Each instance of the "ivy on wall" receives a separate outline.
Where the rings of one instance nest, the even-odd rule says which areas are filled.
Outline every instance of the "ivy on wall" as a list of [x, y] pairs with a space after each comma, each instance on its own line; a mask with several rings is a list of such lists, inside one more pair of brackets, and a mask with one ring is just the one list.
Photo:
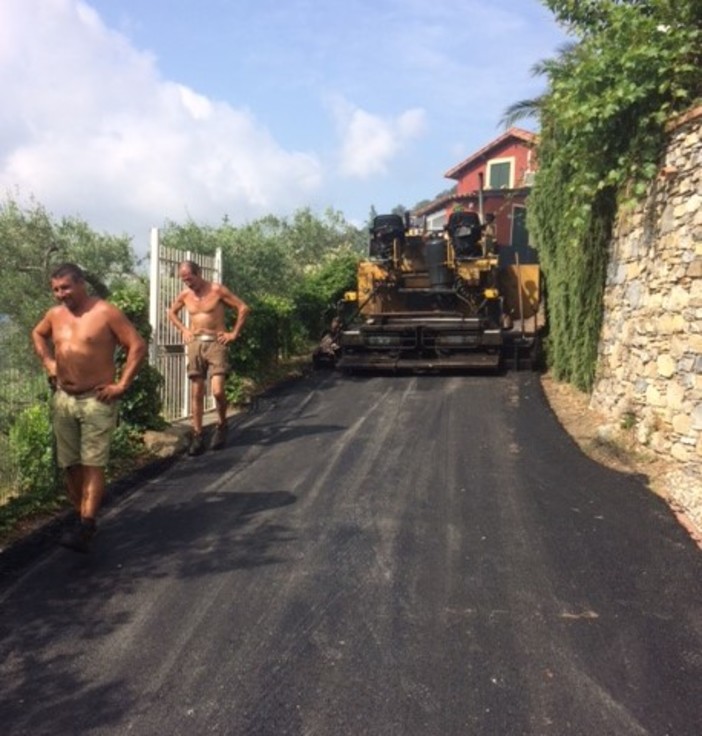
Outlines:
[[618, 209], [629, 206], [644, 194], [656, 173], [665, 143], [665, 124], [676, 114], [696, 103], [702, 92], [702, 3], [697, 0], [542, 0], [575, 39], [555, 58], [541, 63], [534, 71], [547, 77], [548, 91], [536, 100], [517, 103], [507, 114], [507, 120], [536, 114], [542, 124], [537, 151], [539, 167], [529, 200], [528, 227], [539, 252], [545, 278], [549, 321], [547, 348], [548, 362], [556, 377], [589, 391], [594, 383], [609, 243]]

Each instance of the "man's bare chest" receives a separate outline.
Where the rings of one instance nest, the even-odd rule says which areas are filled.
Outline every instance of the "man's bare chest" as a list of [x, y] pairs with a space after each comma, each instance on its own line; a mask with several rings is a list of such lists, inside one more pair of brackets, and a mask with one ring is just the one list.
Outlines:
[[66, 317], [56, 320], [52, 327], [52, 338], [57, 349], [64, 351], [98, 349], [102, 347], [110, 347], [114, 345], [114, 336], [103, 320], [87, 315], [79, 317]]
[[223, 308], [218, 295], [214, 294], [209, 294], [202, 297], [193, 294], [186, 297], [186, 307], [191, 314], [200, 314], [217, 313], [221, 312]]

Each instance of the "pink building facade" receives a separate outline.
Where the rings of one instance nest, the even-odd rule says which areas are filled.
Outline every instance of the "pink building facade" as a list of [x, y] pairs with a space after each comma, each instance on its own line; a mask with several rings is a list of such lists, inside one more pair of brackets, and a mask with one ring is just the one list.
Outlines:
[[519, 128], [513, 127], [446, 172], [445, 177], [456, 181], [456, 193], [440, 198], [414, 212], [415, 216], [425, 217], [430, 228], [437, 229], [446, 222], [451, 212], [457, 209], [473, 210], [481, 213], [483, 220], [488, 213], [495, 216], [496, 236], [497, 244], [524, 249], [528, 246], [528, 234], [526, 230], [526, 200], [533, 180], [536, 164], [534, 152], [535, 134]]

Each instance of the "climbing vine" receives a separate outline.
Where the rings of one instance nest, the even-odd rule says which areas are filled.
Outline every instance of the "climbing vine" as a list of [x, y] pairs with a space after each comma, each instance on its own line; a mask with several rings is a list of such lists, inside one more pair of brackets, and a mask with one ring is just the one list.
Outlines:
[[537, 152], [539, 167], [529, 201], [528, 226], [539, 251], [546, 282], [549, 321], [548, 360], [556, 376], [589, 391], [594, 380], [609, 243], [618, 209], [629, 206], [644, 194], [659, 168], [667, 121], [696, 102], [702, 91], [702, 4], [697, 0], [542, 0], [575, 39], [555, 58], [541, 63], [536, 71], [548, 79], [548, 92], [530, 104], [530, 111], [540, 117], [541, 129]]

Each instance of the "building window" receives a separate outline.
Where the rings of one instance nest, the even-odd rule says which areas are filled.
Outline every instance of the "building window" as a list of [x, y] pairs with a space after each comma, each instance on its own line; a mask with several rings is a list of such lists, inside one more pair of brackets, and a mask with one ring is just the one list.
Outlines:
[[495, 159], [488, 162], [487, 167], [487, 189], [509, 189], [513, 188], [513, 157], [506, 159]]
[[431, 213], [426, 216], [426, 229], [431, 230], [442, 230], [447, 220], [447, 217], [445, 211], [440, 211], [438, 212]]

